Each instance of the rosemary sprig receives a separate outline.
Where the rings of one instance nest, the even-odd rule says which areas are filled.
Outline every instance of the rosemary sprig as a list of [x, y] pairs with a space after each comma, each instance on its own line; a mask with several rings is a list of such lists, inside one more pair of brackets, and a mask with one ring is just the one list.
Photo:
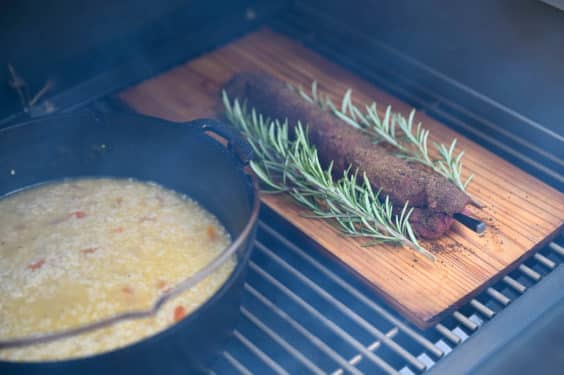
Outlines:
[[410, 161], [414, 161], [424, 164], [445, 177], [461, 190], [467, 194], [475, 206], [482, 207], [484, 206], [473, 197], [465, 190], [474, 176], [470, 176], [462, 182], [462, 158], [465, 151], [455, 151], [457, 140], [453, 139], [449, 147], [433, 141], [433, 145], [438, 152], [440, 158], [434, 159], [430, 157], [428, 144], [429, 130], [422, 127], [420, 122], [414, 125], [415, 110], [412, 110], [407, 118], [400, 113], [393, 112], [391, 106], [387, 106], [383, 116], [379, 115], [375, 101], [365, 107], [364, 112], [352, 103], [352, 90], [348, 89], [344, 94], [339, 108], [333, 103], [329, 97], [318, 92], [317, 84], [314, 80], [309, 94], [302, 88], [290, 87], [300, 95], [305, 100], [318, 105], [323, 109], [330, 111], [336, 116], [354, 128], [364, 131], [378, 141], [384, 141], [399, 150], [397, 156]]
[[270, 192], [286, 192], [302, 205], [309, 209], [314, 217], [334, 220], [338, 227], [345, 235], [371, 239], [366, 245], [383, 242], [405, 245], [434, 261], [434, 256], [419, 244], [408, 220], [413, 210], [406, 202], [398, 216], [393, 213], [393, 207], [388, 197], [380, 199], [379, 192], [375, 192], [365, 174], [359, 175], [358, 171], [348, 168], [338, 180], [332, 177], [332, 164], [326, 168], [321, 167], [316, 148], [309, 142], [307, 129], [300, 123], [295, 126], [291, 138], [287, 121], [271, 120], [257, 113], [254, 109], [250, 111], [236, 99], [232, 101], [224, 91], [223, 99], [227, 120], [246, 137], [257, 156], [250, 164], [254, 172], [268, 188]]

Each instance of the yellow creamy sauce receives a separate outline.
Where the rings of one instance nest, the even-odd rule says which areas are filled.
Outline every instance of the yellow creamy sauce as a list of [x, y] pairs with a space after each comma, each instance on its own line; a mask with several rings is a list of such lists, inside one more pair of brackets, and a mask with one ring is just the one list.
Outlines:
[[[151, 307], [160, 294], [205, 266], [229, 245], [229, 236], [217, 219], [192, 200], [157, 185], [130, 180], [104, 179], [84, 179], [46, 185], [17, 193], [0, 200], [0, 338], [5, 339], [66, 329], [135, 309]], [[14, 349], [0, 350], [0, 360], [49, 360], [89, 355], [121, 347], [162, 330], [180, 319], [207, 300], [224, 282], [234, 267], [234, 261], [229, 261], [195, 287], [170, 301], [152, 318], [124, 322], [102, 329], [55, 342]]]

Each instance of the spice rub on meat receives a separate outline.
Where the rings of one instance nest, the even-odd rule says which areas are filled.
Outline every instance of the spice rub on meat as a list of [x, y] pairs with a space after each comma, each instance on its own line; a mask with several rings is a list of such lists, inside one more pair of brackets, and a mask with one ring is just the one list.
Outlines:
[[335, 173], [340, 176], [349, 165], [365, 172], [372, 185], [381, 190], [383, 195], [388, 195], [396, 207], [401, 207], [406, 201], [414, 209], [410, 221], [418, 236], [431, 239], [439, 237], [448, 230], [453, 221], [452, 214], [462, 211], [469, 202], [469, 197], [445, 178], [417, 163], [409, 163], [391, 154], [387, 148], [376, 144], [366, 135], [346, 124], [341, 120], [312, 103], [306, 101], [288, 87], [286, 83], [262, 73], [239, 73], [224, 87], [230, 97], [246, 100], [249, 106], [266, 116], [282, 120], [287, 119], [290, 125], [295, 125], [298, 121], [308, 125], [310, 140], [317, 148], [321, 163], [326, 166], [333, 160]]

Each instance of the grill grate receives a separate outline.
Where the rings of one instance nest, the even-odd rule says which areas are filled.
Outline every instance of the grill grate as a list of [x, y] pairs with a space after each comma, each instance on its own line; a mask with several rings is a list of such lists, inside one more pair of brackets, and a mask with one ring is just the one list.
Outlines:
[[564, 248], [554, 241], [527, 259], [516, 269], [432, 328], [422, 331], [400, 317], [364, 283], [284, 222], [268, 209], [263, 209], [253, 257], [245, 290], [244, 302], [241, 308], [241, 320], [231, 340], [214, 365], [213, 373], [263, 374], [268, 373], [358, 374], [362, 373], [417, 374], [423, 373], [462, 343], [497, 314], [564, 261]]

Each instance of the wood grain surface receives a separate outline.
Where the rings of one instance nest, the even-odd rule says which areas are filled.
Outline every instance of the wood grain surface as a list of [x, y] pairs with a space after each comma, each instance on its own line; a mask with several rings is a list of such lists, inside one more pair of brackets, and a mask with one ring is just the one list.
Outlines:
[[[370, 247], [361, 246], [364, 241], [344, 237], [326, 222], [302, 217], [303, 209], [286, 196], [263, 195], [262, 201], [272, 208], [369, 282], [381, 295], [417, 326], [425, 328], [438, 321], [444, 314], [460, 305], [487, 285], [505, 274], [532, 250], [540, 246], [563, 229], [564, 195], [483, 148], [423, 114], [418, 114], [416, 118], [431, 130], [431, 138], [448, 144], [455, 136], [459, 141], [459, 148], [465, 150], [464, 163], [464, 175], [475, 174], [469, 189], [471, 194], [487, 205], [484, 209], [469, 208], [472, 213], [487, 224], [486, 235], [480, 236], [457, 223], [448, 234], [436, 241], [422, 244], [436, 255], [436, 261], [432, 262], [406, 248], [381, 245]], [[339, 99], [347, 88], [353, 88], [354, 100], [359, 103], [375, 100], [383, 108], [390, 103], [394, 110], [409, 113], [410, 107], [293, 41], [267, 29], [263, 29], [122, 92], [119, 97], [139, 112], [175, 121], [184, 121], [202, 117], [221, 117], [222, 108], [219, 102], [219, 88], [237, 71], [264, 71], [293, 84], [308, 86], [312, 80], [318, 80], [320, 88], [334, 99]]]

